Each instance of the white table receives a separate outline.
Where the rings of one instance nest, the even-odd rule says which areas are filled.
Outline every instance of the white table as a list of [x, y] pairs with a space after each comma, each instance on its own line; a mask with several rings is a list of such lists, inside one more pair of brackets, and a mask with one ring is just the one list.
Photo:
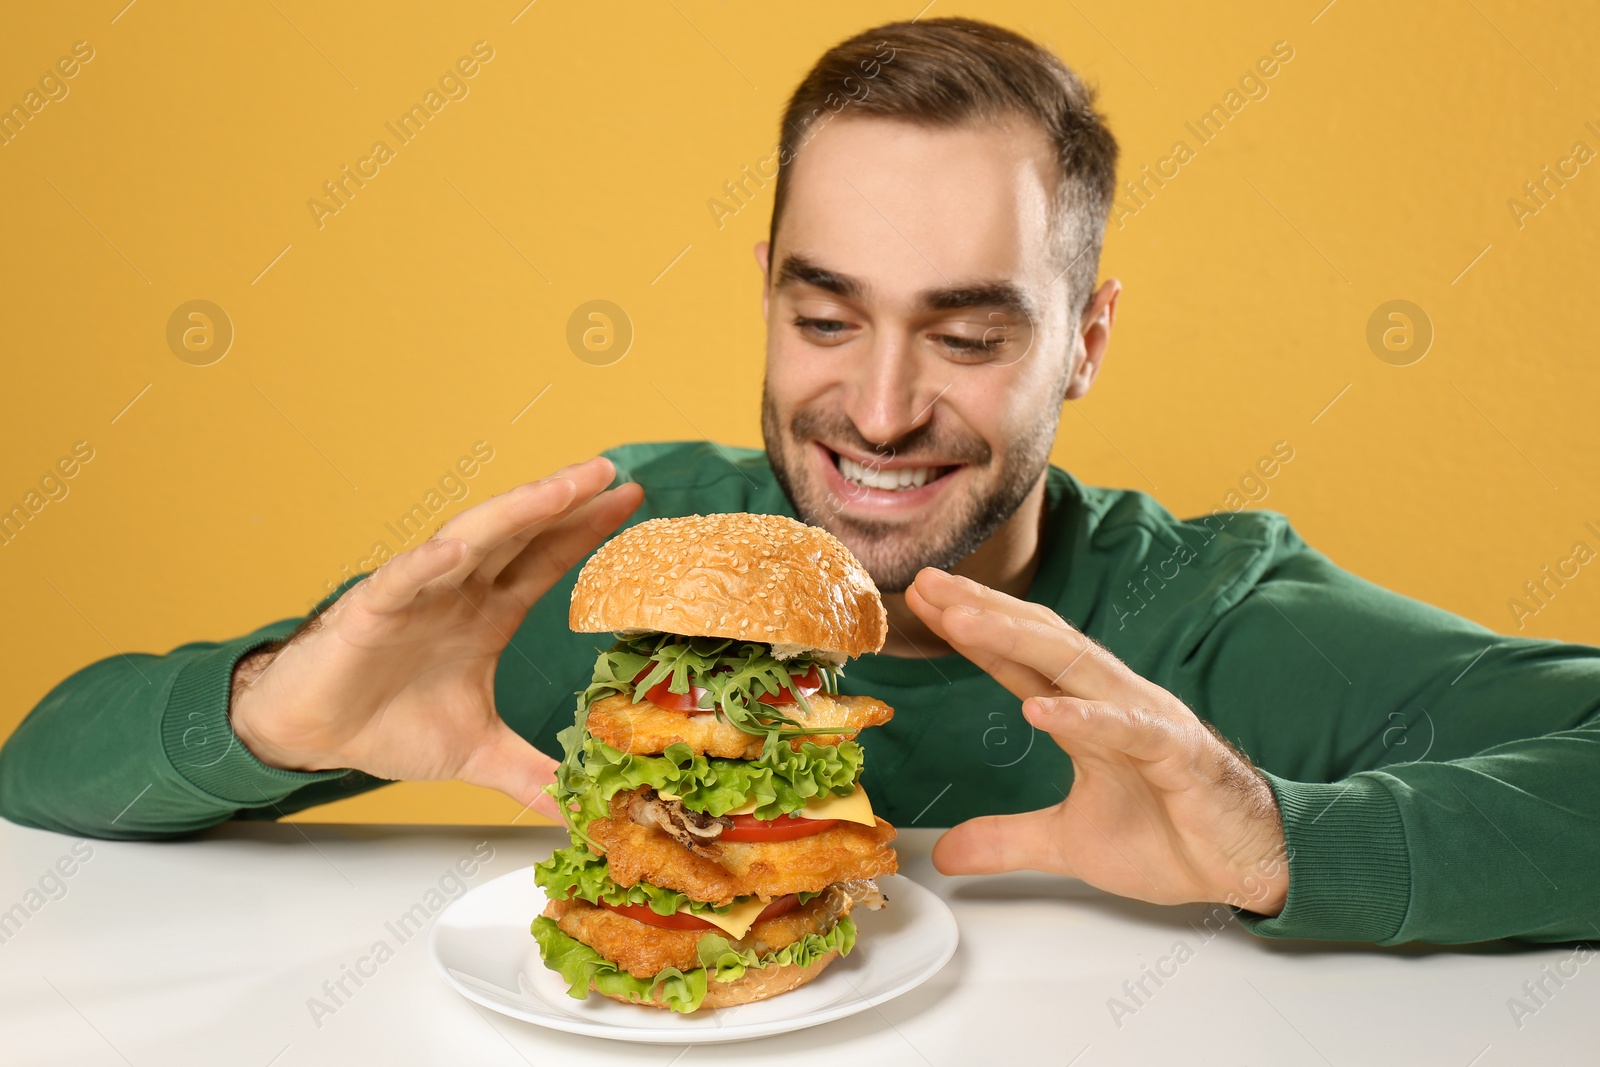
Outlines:
[[[1439, 1064], [1453, 1066], [1600, 1063], [1600, 955], [1500, 945], [1466, 951], [1293, 945], [1258, 940], [1196, 906], [1165, 909], [1114, 899], [1072, 881], [1031, 874], [986, 878], [945, 878], [928, 861], [934, 830], [901, 831], [901, 871], [944, 897], [960, 921], [962, 945], [944, 971], [920, 988], [873, 1011], [781, 1038], [687, 1049], [624, 1044], [554, 1033], [477, 1008], [448, 988], [430, 968], [425, 935], [399, 942], [386, 924], [426, 898], [456, 861], [494, 853], [468, 880], [471, 886], [544, 858], [564, 837], [555, 829], [230, 824], [182, 843], [78, 843], [69, 838], [0, 822], [0, 909], [23, 905], [0, 930], [0, 1064], [271, 1065], [456, 1063], [477, 1065], [736, 1064], [1053, 1064]], [[395, 952], [331, 1014], [308, 1004], [383, 938]], [[1533, 1002], [1522, 986], [1542, 979], [1550, 993]], [[1515, 996], [1537, 1010], [1515, 1019], [1507, 1001]]]

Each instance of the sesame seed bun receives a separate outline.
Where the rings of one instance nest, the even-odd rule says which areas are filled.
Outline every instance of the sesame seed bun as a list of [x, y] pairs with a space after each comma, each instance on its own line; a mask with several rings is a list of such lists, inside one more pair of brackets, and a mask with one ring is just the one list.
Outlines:
[[623, 531], [601, 547], [581, 570], [572, 594], [568, 625], [577, 632], [665, 632], [688, 636], [726, 637], [773, 644], [779, 657], [801, 651], [817, 652], [836, 661], [881, 649], [886, 636], [886, 616], [875, 582], [844, 545], [826, 531], [783, 516], [735, 513], [648, 520]]

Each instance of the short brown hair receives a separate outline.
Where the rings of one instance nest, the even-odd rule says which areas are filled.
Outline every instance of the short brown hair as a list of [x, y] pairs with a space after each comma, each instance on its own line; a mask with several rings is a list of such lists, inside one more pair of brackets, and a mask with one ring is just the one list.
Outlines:
[[1060, 173], [1055, 216], [1057, 254], [1068, 278], [1074, 314], [1080, 312], [1096, 281], [1101, 244], [1115, 185], [1117, 143], [1094, 106], [1094, 93], [1056, 56], [1025, 37], [989, 23], [963, 18], [937, 18], [922, 21], [890, 23], [862, 32], [826, 51], [794, 91], [782, 119], [773, 214], [769, 238], [774, 248], [786, 196], [786, 176], [801, 146], [809, 140], [822, 115], [835, 115], [849, 106], [856, 115], [891, 118], [934, 127], [954, 126], [1016, 114], [1037, 123], [1052, 142]]

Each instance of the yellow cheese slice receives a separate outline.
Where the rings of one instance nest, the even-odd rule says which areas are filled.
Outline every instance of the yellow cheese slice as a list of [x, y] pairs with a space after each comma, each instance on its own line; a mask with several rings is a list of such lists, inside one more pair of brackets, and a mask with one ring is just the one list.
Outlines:
[[[864, 789], [858, 785], [848, 794], [841, 796], [830, 793], [823, 797], [810, 799], [802, 810], [796, 813], [799, 817], [816, 820], [838, 820], [859, 823], [870, 827], [875, 825], [875, 817]], [[757, 805], [753, 799], [725, 814], [733, 815], [753, 813]]]
[[[864, 789], [858, 785], [848, 794], [841, 796], [830, 793], [821, 798], [813, 798], [797, 813], [798, 817], [816, 820], [837, 820], [854, 822], [871, 827], [875, 825], [875, 817]], [[725, 813], [729, 815], [753, 814], [758, 803], [752, 798], [742, 805]], [[666, 801], [679, 799], [676, 795], [660, 790], [657, 795]]]
[[742, 938], [753, 924], [760, 913], [771, 902], [753, 898], [735, 902], [726, 914], [719, 914], [712, 912], [691, 913], [688, 905], [684, 904], [678, 909], [680, 914], [693, 914], [697, 917], [718, 927], [734, 939]]
[[[841, 796], [830, 794], [823, 798], [814, 798], [797, 814], [801, 817], [818, 820], [833, 819], [858, 823], [869, 826], [875, 825], [875, 817], [864, 789], [858, 785], [851, 793]], [[737, 939], [744, 937], [768, 902], [753, 898], [733, 903], [728, 913], [702, 912], [693, 914], [687, 904], [680, 906], [679, 913], [692, 914], [724, 931], [730, 938]], [[757, 805], [753, 799], [726, 814], [751, 814]], [[663, 792], [658, 794], [664, 799], [673, 800], [678, 798]]]

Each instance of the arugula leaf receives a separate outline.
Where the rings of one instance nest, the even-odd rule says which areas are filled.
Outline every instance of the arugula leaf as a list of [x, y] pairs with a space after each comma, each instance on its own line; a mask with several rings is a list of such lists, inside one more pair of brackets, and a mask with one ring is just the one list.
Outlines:
[[560, 973], [574, 999], [587, 999], [591, 985], [604, 994], [621, 994], [635, 1001], [657, 999], [676, 1012], [687, 1014], [699, 1009], [711, 981], [728, 982], [742, 978], [750, 968], [794, 964], [803, 967], [837, 949], [841, 956], [849, 954], [856, 942], [856, 928], [850, 916], [842, 917], [826, 934], [810, 933], [779, 951], [757, 957], [753, 950], [739, 951], [725, 938], [712, 932], [701, 936], [696, 953], [703, 966], [686, 971], [671, 967], [645, 978], [636, 977], [589, 946], [562, 932], [554, 920], [540, 915], [529, 927], [547, 967]]
[[[718, 906], [689, 898], [685, 893], [642, 882], [626, 887], [618, 885], [609, 878], [607, 861], [580, 845], [554, 851], [549, 859], [535, 865], [535, 881], [551, 899], [577, 898], [593, 904], [607, 903], [616, 906], [645, 904], [657, 914], [664, 916], [674, 914], [686, 903], [692, 914], [725, 914], [745, 898], [736, 898], [732, 904]], [[819, 895], [813, 891], [796, 894], [802, 904]]]
[[782, 662], [773, 656], [769, 645], [724, 638], [685, 637], [667, 633], [652, 633], [621, 638], [611, 650], [601, 653], [591, 684], [580, 697], [585, 706], [611, 693], [627, 693], [634, 702], [664, 680], [673, 694], [688, 694], [692, 685], [707, 689], [717, 716], [736, 727], [751, 734], [769, 734], [775, 730], [782, 736], [793, 737], [836, 732], [836, 728], [807, 729], [802, 722], [760, 702], [761, 696], [777, 696], [787, 689], [793, 691], [802, 710], [809, 716], [811, 706], [794, 681], [816, 667], [826, 693], [837, 693], [838, 668], [802, 655]]

